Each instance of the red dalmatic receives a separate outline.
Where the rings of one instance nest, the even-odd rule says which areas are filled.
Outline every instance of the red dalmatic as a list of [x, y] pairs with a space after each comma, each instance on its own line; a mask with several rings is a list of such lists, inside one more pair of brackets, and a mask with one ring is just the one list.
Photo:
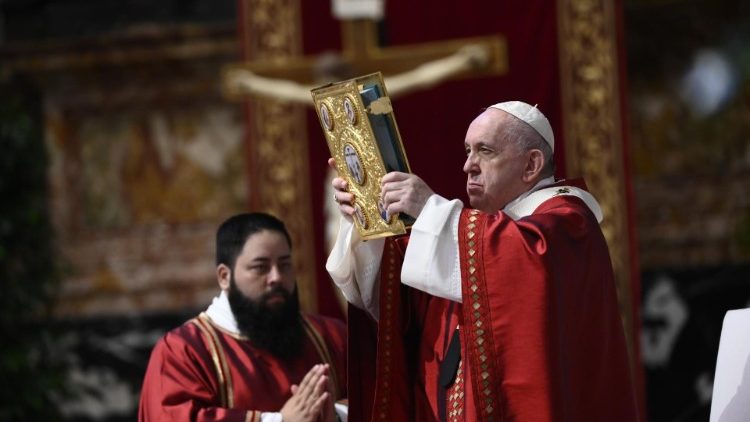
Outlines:
[[278, 412], [291, 396], [291, 385], [300, 383], [305, 374], [316, 364], [328, 362], [337, 393], [336, 398], [344, 397], [346, 391], [345, 328], [341, 322], [329, 318], [307, 315], [302, 319], [306, 334], [302, 355], [294, 359], [283, 361], [267, 352], [256, 348], [247, 339], [223, 330], [212, 322], [204, 313], [165, 335], [157, 344], [152, 353], [144, 381], [139, 411], [139, 421], [260, 421], [260, 412]]

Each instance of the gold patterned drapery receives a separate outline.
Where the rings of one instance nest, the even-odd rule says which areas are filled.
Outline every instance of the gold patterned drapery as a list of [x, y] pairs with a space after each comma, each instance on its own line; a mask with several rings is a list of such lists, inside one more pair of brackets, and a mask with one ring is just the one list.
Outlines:
[[[294, 259], [300, 301], [302, 308], [308, 311], [316, 310], [317, 299], [314, 245], [311, 233], [312, 215], [309, 180], [308, 145], [306, 119], [304, 107], [268, 99], [250, 99], [246, 109], [246, 116], [250, 126], [248, 133], [248, 169], [250, 181], [249, 204], [251, 209], [269, 212], [284, 221], [289, 231], [294, 247]], [[240, 0], [240, 13], [244, 23], [242, 35], [243, 60], [274, 60], [282, 68], [285, 60], [302, 54], [301, 14], [299, 0]]]
[[628, 196], [629, 185], [626, 177], [625, 142], [622, 124], [621, 96], [616, 2], [605, 0], [558, 0], [558, 11], [562, 104], [567, 174], [584, 177], [589, 188], [600, 203], [605, 218], [601, 226], [608, 244], [616, 278], [620, 310], [626, 334], [633, 368], [638, 368], [640, 362], [636, 327], [638, 323], [633, 294], [634, 290], [633, 258], [630, 247], [633, 243], [629, 231], [631, 214], [629, 213]]

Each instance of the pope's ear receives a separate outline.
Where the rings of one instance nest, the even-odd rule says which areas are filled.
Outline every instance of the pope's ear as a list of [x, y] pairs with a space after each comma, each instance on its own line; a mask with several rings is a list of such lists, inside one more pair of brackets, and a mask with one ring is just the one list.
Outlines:
[[541, 150], [533, 149], [528, 152], [526, 166], [524, 170], [523, 177], [524, 182], [530, 183], [533, 182], [537, 182], [538, 178], [541, 173], [544, 166], [544, 155]]
[[231, 271], [229, 267], [224, 264], [219, 264], [216, 268], [217, 281], [219, 285], [222, 290], [228, 290], [230, 285]]

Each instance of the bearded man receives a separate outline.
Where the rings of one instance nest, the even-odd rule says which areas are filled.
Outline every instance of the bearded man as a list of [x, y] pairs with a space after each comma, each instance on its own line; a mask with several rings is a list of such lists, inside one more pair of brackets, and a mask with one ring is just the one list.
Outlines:
[[339, 320], [300, 313], [291, 250], [291, 239], [283, 223], [271, 215], [260, 213], [247, 213], [231, 217], [219, 227], [216, 238], [216, 276], [221, 291], [205, 312], [166, 334], [156, 345], [151, 356], [142, 388], [139, 415], [139, 421], [333, 421], [345, 415], [346, 408], [333, 402], [345, 395], [345, 327]]

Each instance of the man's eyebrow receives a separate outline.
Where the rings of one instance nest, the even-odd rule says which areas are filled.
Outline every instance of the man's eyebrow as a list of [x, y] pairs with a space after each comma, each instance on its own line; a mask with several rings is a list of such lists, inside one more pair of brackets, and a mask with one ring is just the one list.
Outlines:
[[[249, 262], [263, 262], [263, 263], [272, 261], [271, 260], [271, 258], [264, 256], [259, 256], [254, 258]], [[279, 257], [278, 260], [291, 260], [292, 258], [291, 254], [287, 254]]]
[[[489, 143], [484, 141], [478, 141], [475, 145], [477, 148], [482, 147], [488, 147], [489, 145]], [[467, 148], [471, 147], [470, 146], [469, 144], [465, 142], [464, 145]]]

